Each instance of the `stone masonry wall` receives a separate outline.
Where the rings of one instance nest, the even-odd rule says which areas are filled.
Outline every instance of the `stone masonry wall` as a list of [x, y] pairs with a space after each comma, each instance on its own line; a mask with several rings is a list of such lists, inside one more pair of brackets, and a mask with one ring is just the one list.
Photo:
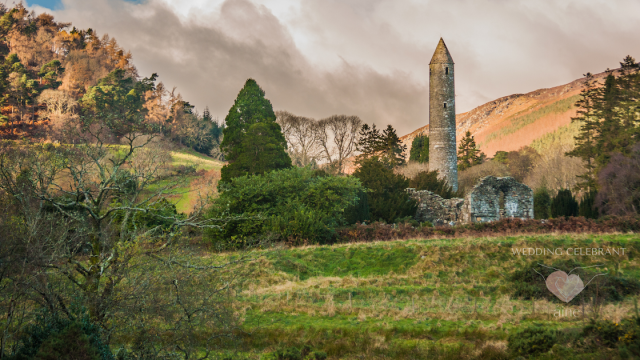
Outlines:
[[[533, 191], [527, 186], [518, 182], [511, 177], [501, 177], [487, 176], [479, 181], [465, 199], [458, 198], [444, 199], [435, 193], [425, 190], [418, 191], [412, 188], [406, 190], [419, 205], [414, 219], [420, 222], [428, 221], [435, 225], [455, 223], [466, 223], [496, 221], [503, 217], [511, 217], [525, 219], [533, 219]], [[504, 194], [503, 207], [502, 212], [500, 206], [500, 192]]]
[[[503, 217], [511, 217], [525, 219], [529, 219], [533, 218], [533, 191], [527, 186], [518, 182], [513, 177], [501, 177], [487, 176], [481, 180], [476, 184], [467, 197], [468, 208], [464, 215], [464, 221], [468, 223], [475, 222], [485, 222], [498, 220]], [[500, 202], [500, 192], [504, 193], [504, 207], [503, 212], [501, 215]]]
[[418, 191], [412, 188], [406, 189], [412, 198], [416, 200], [418, 204], [418, 208], [414, 218], [416, 221], [423, 222], [428, 221], [435, 225], [448, 224], [452, 222], [458, 223], [458, 222], [462, 221], [463, 213], [463, 204], [465, 200], [460, 198], [444, 199], [431, 191], [423, 190]]

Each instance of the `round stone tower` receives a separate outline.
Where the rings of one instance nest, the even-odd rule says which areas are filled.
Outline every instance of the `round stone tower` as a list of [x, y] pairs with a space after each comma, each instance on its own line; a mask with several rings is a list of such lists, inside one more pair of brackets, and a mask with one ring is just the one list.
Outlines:
[[458, 188], [457, 163], [455, 102], [454, 71], [454, 62], [442, 38], [439, 42], [429, 65], [430, 71], [429, 102], [429, 167], [431, 171], [438, 170], [440, 178], [445, 178], [455, 192]]

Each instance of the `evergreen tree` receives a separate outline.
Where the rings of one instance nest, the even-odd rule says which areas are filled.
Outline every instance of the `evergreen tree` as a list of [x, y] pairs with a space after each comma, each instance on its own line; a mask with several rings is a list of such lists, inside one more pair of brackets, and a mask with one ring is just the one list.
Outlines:
[[576, 101], [577, 111], [577, 116], [572, 118], [572, 122], [582, 122], [579, 134], [575, 136], [575, 148], [566, 154], [569, 156], [579, 157], [584, 160], [586, 170], [585, 174], [577, 176], [580, 180], [577, 185], [581, 189], [585, 189], [589, 191], [597, 187], [595, 172], [595, 160], [597, 153], [595, 139], [598, 129], [599, 121], [596, 114], [595, 105], [599, 90], [596, 86], [596, 82], [590, 72], [585, 75], [585, 87], [582, 91], [580, 100]]
[[462, 171], [476, 165], [482, 163], [484, 156], [477, 147], [474, 137], [471, 134], [468, 130], [460, 143], [458, 153], [458, 169]]
[[394, 128], [390, 124], [381, 134], [374, 124], [371, 128], [365, 123], [361, 128], [359, 134], [359, 139], [356, 148], [362, 153], [357, 157], [358, 163], [373, 156], [377, 156], [382, 161], [389, 166], [393, 168], [404, 164], [405, 160], [406, 145], [402, 144]]
[[371, 221], [384, 221], [388, 223], [392, 223], [397, 219], [415, 215], [417, 208], [416, 202], [410, 198], [409, 194], [405, 190], [409, 184], [409, 180], [400, 174], [395, 174], [392, 168], [385, 162], [380, 160], [376, 155], [370, 158], [360, 161], [360, 167], [355, 171], [353, 175], [360, 180], [363, 186], [369, 189], [368, 196], [368, 202]]
[[621, 63], [620, 74], [617, 78], [613, 71], [609, 72], [602, 87], [598, 87], [591, 74], [586, 74], [586, 85], [581, 98], [576, 104], [578, 108], [578, 115], [572, 120], [583, 122], [579, 134], [575, 137], [576, 147], [566, 155], [582, 158], [587, 169], [586, 173], [579, 176], [581, 180], [578, 186], [588, 192], [596, 190], [599, 186], [596, 180], [600, 171], [608, 164], [614, 153], [620, 153], [627, 156], [631, 154], [633, 146], [640, 141], [640, 114], [637, 110], [640, 99], [640, 70], [635, 60], [628, 55]]
[[595, 204], [597, 193], [596, 191], [591, 191], [583, 196], [582, 200], [579, 205], [578, 215], [587, 218], [595, 219], [599, 217], [599, 211]]
[[382, 145], [382, 136], [379, 130], [374, 123], [371, 128], [366, 122], [362, 126], [359, 132], [358, 141], [356, 145], [356, 149], [361, 153], [357, 158], [359, 162], [372, 156], [381, 151]]
[[291, 167], [291, 160], [286, 151], [286, 141], [280, 127], [276, 122], [276, 118], [270, 101], [265, 98], [265, 93], [253, 79], [248, 79], [243, 88], [239, 93], [225, 120], [226, 126], [223, 131], [222, 149], [228, 162], [221, 170], [221, 182], [228, 182], [233, 178], [245, 175], [261, 174], [269, 171]]
[[357, 195], [358, 201], [353, 205], [348, 206], [345, 210], [345, 219], [348, 224], [354, 224], [358, 222], [362, 223], [370, 220], [370, 212], [367, 192], [361, 189]]
[[553, 218], [557, 218], [562, 216], [566, 217], [578, 215], [578, 208], [579, 206], [577, 202], [569, 189], [564, 189], [559, 191], [557, 195], [552, 199], [550, 207], [550, 213]]
[[427, 163], [429, 160], [429, 137], [425, 135], [420, 135], [415, 137], [412, 143], [409, 160], [421, 163]]
[[548, 188], [544, 185], [537, 189], [534, 194], [534, 219], [548, 219], [550, 216], [550, 211], [551, 199]]
[[445, 179], [438, 179], [438, 171], [423, 171], [418, 173], [415, 177], [411, 179], [408, 186], [417, 190], [427, 190], [432, 192], [440, 196], [445, 199], [450, 199], [458, 196], [457, 192], [453, 191], [452, 187], [449, 185]]
[[389, 124], [382, 134], [382, 159], [388, 163], [391, 167], [395, 167], [403, 165], [406, 163], [405, 159], [406, 145], [402, 144], [394, 128]]

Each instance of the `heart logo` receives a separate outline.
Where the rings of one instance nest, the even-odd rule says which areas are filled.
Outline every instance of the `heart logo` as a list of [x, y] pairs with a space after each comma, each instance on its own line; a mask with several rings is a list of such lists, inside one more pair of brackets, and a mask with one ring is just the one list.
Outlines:
[[549, 290], [561, 300], [568, 303], [584, 289], [584, 283], [577, 274], [568, 275], [563, 271], [556, 271], [547, 277], [546, 281], [546, 285]]

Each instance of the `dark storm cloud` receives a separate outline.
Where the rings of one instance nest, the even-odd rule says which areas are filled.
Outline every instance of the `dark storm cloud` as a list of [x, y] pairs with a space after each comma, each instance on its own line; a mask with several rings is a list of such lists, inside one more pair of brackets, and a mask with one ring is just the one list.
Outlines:
[[223, 119], [246, 78], [253, 77], [263, 87], [275, 108], [318, 118], [338, 113], [353, 114], [382, 126], [391, 123], [403, 134], [426, 124], [428, 109], [428, 63], [440, 36], [444, 37], [456, 63], [457, 112], [463, 112], [501, 96], [559, 85], [576, 79], [588, 71], [598, 72], [615, 67], [625, 54], [640, 56], [637, 39], [640, 28], [640, 3], [636, 0], [414, 0], [204, 0], [149, 0], [140, 4], [127, 3], [121, 0], [63, 0], [64, 9], [54, 12], [57, 18], [83, 28], [91, 27], [102, 33], [107, 32], [134, 55], [134, 61], [143, 76], [156, 71], [167, 86], [177, 86], [184, 97], [201, 109], [207, 104], [213, 112]]

